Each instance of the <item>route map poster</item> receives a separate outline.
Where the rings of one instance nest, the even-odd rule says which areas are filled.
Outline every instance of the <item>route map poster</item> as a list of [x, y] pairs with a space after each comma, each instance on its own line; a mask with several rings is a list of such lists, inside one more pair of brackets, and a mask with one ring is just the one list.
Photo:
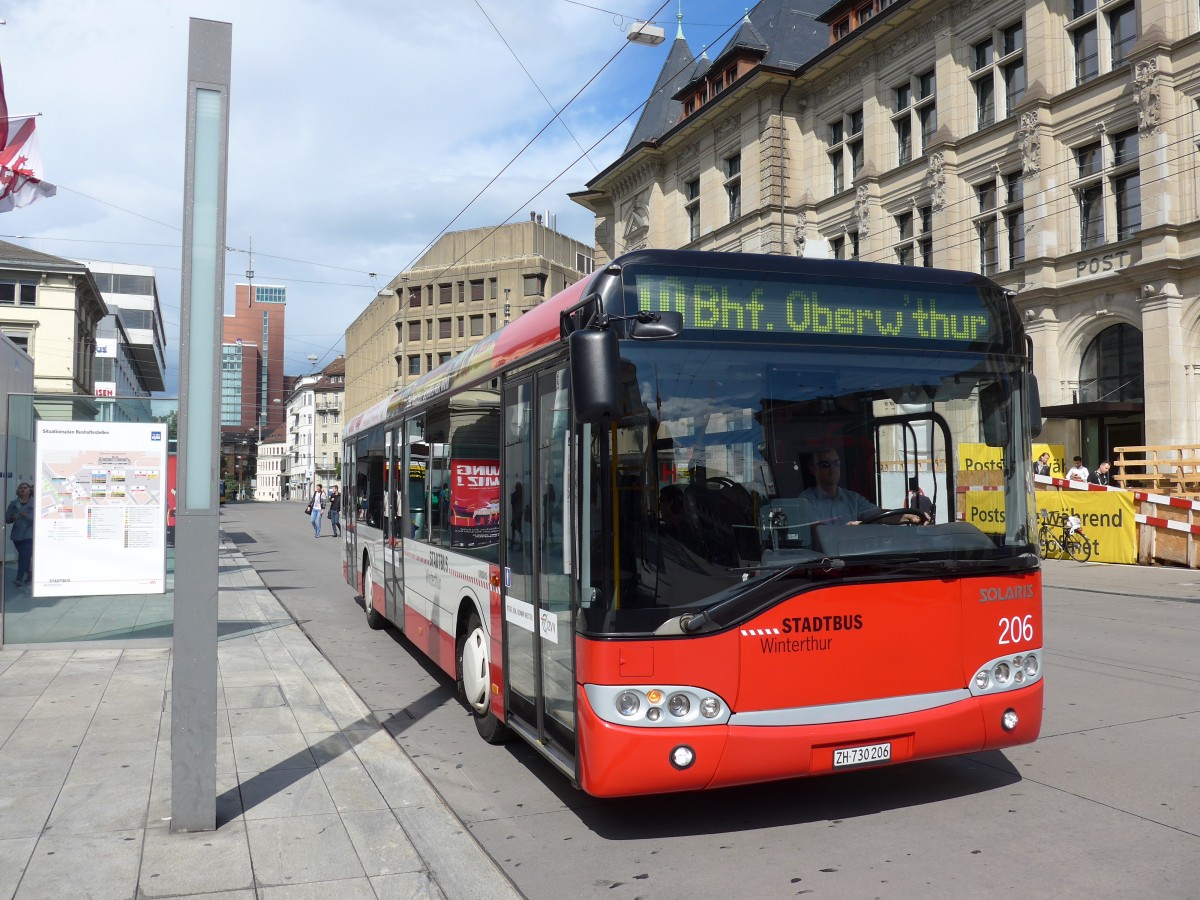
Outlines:
[[37, 423], [36, 448], [37, 502], [34, 537], [33, 593], [34, 597], [165, 593], [166, 584], [165, 559], [167, 448], [166, 423], [46, 422]]

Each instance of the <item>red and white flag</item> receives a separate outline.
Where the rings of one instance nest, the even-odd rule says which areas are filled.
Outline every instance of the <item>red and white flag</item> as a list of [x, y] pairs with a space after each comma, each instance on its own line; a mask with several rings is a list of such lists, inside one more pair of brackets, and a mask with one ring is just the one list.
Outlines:
[[41, 163], [35, 132], [35, 119], [31, 117], [10, 119], [4, 94], [3, 75], [0, 70], [0, 213], [25, 206], [41, 198], [56, 195], [56, 186], [40, 179]]

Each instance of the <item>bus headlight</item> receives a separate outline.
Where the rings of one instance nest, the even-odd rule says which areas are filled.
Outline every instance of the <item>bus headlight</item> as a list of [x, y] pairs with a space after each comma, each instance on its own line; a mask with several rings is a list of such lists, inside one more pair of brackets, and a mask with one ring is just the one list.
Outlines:
[[691, 702], [686, 694], [680, 693], [674, 693], [669, 697], [668, 704], [668, 709], [671, 714], [677, 718], [681, 718], [687, 715], [691, 710]]
[[623, 716], [630, 717], [636, 714], [640, 710], [641, 702], [639, 695], [633, 691], [625, 690], [617, 697], [616, 704], [618, 712]]
[[1041, 649], [1036, 649], [991, 660], [980, 667], [968, 685], [971, 695], [977, 696], [1019, 689], [1029, 686], [1041, 680]]
[[590, 683], [583, 686], [590, 709], [602, 721], [623, 726], [656, 727], [676, 727], [724, 725], [730, 721], [731, 711], [721, 697], [710, 690], [698, 686], [662, 684], [652, 685], [637, 685], [633, 684], [607, 685]]

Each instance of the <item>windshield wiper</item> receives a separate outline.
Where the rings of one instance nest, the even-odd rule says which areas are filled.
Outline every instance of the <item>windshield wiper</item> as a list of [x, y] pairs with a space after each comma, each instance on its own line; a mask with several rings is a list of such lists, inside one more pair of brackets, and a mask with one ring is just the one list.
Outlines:
[[863, 565], [875, 564], [881, 569], [910, 572], [922, 571], [941, 572], [971, 571], [976, 570], [1003, 571], [1022, 571], [1036, 568], [1037, 557], [1029, 553], [1023, 553], [1013, 557], [997, 558], [937, 558], [909, 557], [881, 559], [876, 562], [868, 559], [861, 560]]
[[[826, 558], [802, 563], [792, 562], [775, 566], [760, 566], [745, 568], [734, 568], [729, 571], [741, 571], [745, 579], [750, 572], [767, 569], [772, 573], [766, 580], [754, 586], [760, 588], [794, 573], [831, 572], [845, 568], [845, 561], [839, 558]], [[717, 623], [720, 613], [732, 606], [744, 602], [746, 594], [742, 593], [728, 598], [709, 607], [699, 614], [694, 615], [682, 614], [678, 620], [679, 633], [689, 634], [696, 633], [710, 623]]]

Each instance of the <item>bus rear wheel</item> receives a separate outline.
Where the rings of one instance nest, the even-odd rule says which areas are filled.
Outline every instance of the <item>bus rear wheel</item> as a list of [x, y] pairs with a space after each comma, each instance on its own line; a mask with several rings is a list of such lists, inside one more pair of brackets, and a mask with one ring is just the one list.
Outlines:
[[368, 627], [374, 630], [381, 629], [384, 625], [384, 617], [374, 608], [372, 599], [373, 589], [369, 559], [364, 556], [363, 565], [363, 588], [364, 606]]
[[482, 627], [478, 614], [472, 611], [457, 638], [456, 667], [456, 678], [458, 694], [471, 711], [479, 735], [488, 743], [498, 744], [506, 741], [508, 729], [492, 712], [490, 701], [490, 666], [488, 638]]

